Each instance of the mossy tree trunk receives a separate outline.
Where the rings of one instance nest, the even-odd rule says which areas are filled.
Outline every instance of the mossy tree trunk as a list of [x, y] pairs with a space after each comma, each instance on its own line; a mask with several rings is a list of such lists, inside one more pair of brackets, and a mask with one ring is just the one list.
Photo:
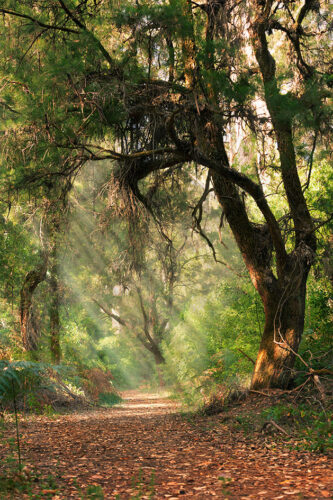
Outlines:
[[293, 370], [296, 354], [298, 350], [302, 335], [304, 326], [305, 304], [305, 279], [300, 286], [293, 288], [281, 290], [277, 294], [273, 294], [265, 299], [264, 303], [265, 317], [265, 325], [253, 373], [251, 385], [252, 389], [268, 388], [287, 388], [293, 378]]
[[59, 364], [61, 359], [60, 332], [61, 327], [60, 318], [60, 301], [61, 303], [59, 284], [58, 267], [56, 249], [56, 245], [53, 251], [53, 262], [51, 270], [50, 285], [51, 298], [50, 311], [50, 348], [52, 360], [54, 363]]
[[44, 253], [41, 260], [36, 267], [27, 274], [22, 285], [20, 293], [20, 323], [22, 342], [24, 349], [28, 351], [33, 351], [37, 349], [38, 345], [38, 335], [32, 323], [32, 305], [33, 295], [38, 285], [45, 280], [48, 263], [48, 256]]

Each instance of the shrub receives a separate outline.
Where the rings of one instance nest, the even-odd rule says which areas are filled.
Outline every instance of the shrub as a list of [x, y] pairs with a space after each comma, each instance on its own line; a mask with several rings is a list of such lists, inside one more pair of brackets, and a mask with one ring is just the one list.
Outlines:
[[114, 393], [100, 393], [98, 397], [98, 401], [101, 405], [110, 407], [121, 402], [123, 400], [122, 399], [118, 394]]
[[4, 405], [12, 403], [15, 398], [30, 395], [43, 386], [45, 380], [43, 376], [46, 369], [44, 364], [27, 361], [15, 361], [13, 362], [2, 360], [0, 362], [0, 402]]

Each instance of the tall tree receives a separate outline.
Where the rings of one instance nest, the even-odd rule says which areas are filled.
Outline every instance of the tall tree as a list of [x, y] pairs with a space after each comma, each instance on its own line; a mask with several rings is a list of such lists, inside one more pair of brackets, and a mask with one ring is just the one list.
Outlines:
[[[10, 182], [20, 186], [28, 181], [41, 191], [52, 188], [57, 178], [73, 176], [88, 160], [109, 160], [115, 162], [113, 180], [110, 184], [110, 204], [117, 191], [126, 201], [127, 211], [139, 201], [156, 214], [154, 193], [143, 180], [173, 175], [187, 164], [207, 169], [212, 180], [213, 188], [239, 247], [253, 283], [264, 305], [266, 321], [252, 380], [252, 387], [287, 387], [304, 326], [306, 281], [316, 253], [316, 229], [306, 201], [306, 191], [310, 183], [314, 154], [329, 131], [330, 65], [327, 53], [330, 37], [328, 4], [310, 0], [290, 2], [265, 0], [191, 2], [186, 0], [124, 2], [118, 7], [117, 2], [62, 0], [50, 3], [42, 0], [14, 2], [1, 1], [3, 39], [12, 41], [3, 50], [1, 73], [6, 84], [2, 90], [2, 106], [8, 129], [2, 136], [3, 158], [20, 167], [10, 173]], [[254, 137], [252, 153], [246, 155], [244, 143], [235, 156], [227, 140], [241, 127]], [[284, 199], [288, 208], [283, 217], [279, 217], [271, 200], [275, 192]], [[272, 190], [267, 182], [270, 170], [281, 183]], [[244, 195], [253, 200], [258, 211], [255, 219], [249, 211], [249, 202]], [[261, 172], [256, 167], [257, 155], [261, 157]]]

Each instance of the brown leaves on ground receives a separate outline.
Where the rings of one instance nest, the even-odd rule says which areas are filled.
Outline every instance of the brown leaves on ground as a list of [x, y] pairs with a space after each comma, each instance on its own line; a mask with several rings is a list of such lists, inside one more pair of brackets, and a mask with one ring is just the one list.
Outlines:
[[[45, 477], [52, 475], [57, 487], [44, 487], [40, 481], [33, 484], [33, 498], [67, 499], [72, 498], [139, 499], [188, 498], [201, 499], [220, 498], [243, 499], [319, 499], [332, 498], [333, 476], [330, 457], [303, 452], [271, 444], [259, 433], [248, 437], [233, 428], [224, 414], [193, 418], [182, 415], [177, 404], [164, 398], [134, 392], [125, 394], [126, 401], [117, 408], [62, 416], [53, 419], [45, 417], [28, 417], [21, 423], [23, 460]], [[5, 498], [32, 498], [26, 493], [16, 494]], [[0, 457], [6, 452], [0, 449]]]

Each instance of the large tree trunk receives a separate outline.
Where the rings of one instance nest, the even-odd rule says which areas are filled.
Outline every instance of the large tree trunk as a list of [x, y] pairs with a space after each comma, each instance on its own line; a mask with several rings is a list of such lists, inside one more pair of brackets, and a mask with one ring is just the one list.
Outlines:
[[315, 251], [302, 241], [291, 254], [280, 256], [279, 266], [280, 272], [277, 278], [272, 268], [272, 238], [266, 225], [257, 225], [250, 222], [247, 216], [246, 209], [235, 186], [213, 171], [214, 188], [242, 255], [252, 281], [261, 298], [265, 313], [265, 326], [256, 362], [251, 385], [253, 389], [273, 387], [287, 388], [292, 378], [292, 371], [304, 327], [306, 281]]
[[156, 370], [158, 378], [159, 384], [161, 388], [165, 386], [165, 384], [163, 376], [163, 371], [161, 367], [165, 364], [165, 360], [158, 346], [157, 345], [150, 351], [153, 353], [156, 365]]
[[305, 278], [303, 278], [301, 285], [290, 291], [286, 289], [279, 290], [279, 293], [271, 294], [264, 298], [265, 322], [265, 326], [256, 361], [251, 384], [251, 389], [270, 388], [287, 388], [293, 377], [293, 369], [296, 355], [301, 339], [304, 326], [305, 304]]

